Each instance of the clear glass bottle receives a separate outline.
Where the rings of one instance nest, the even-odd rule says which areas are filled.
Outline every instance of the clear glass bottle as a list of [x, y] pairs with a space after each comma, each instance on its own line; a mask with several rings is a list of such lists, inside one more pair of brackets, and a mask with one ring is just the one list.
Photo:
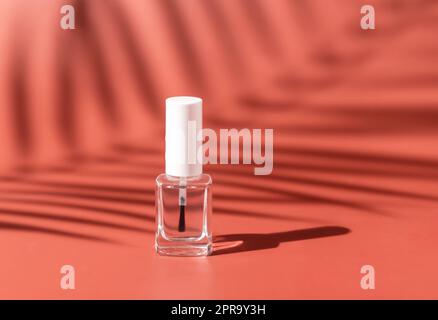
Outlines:
[[156, 180], [156, 228], [155, 247], [157, 252], [162, 255], [191, 256], [201, 256], [210, 255], [212, 251], [212, 236], [210, 228], [212, 210], [211, 201], [211, 190], [212, 178], [207, 174], [203, 174], [193, 177], [176, 177], [165, 174], [160, 174]]
[[183, 96], [181, 97], [173, 97], [166, 99], [166, 132], [165, 173], [158, 176], [156, 180], [156, 226], [155, 249], [160, 255], [185, 256], [204, 256], [212, 253], [212, 236], [210, 228], [211, 221], [211, 188], [212, 180], [210, 176], [202, 173], [203, 163], [198, 156], [202, 150], [202, 124], [202, 98]]

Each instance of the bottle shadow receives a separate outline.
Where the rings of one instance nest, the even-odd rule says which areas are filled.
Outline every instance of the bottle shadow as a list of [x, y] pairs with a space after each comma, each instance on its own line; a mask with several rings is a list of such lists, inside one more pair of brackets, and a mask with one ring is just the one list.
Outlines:
[[320, 238], [342, 235], [352, 232], [348, 228], [337, 226], [323, 226], [325, 227], [320, 227], [296, 230], [282, 232], [263, 234], [232, 234], [215, 236], [213, 240], [213, 251], [212, 255], [217, 255], [234, 253], [259, 250], [276, 248], [281, 244], [279, 243]]

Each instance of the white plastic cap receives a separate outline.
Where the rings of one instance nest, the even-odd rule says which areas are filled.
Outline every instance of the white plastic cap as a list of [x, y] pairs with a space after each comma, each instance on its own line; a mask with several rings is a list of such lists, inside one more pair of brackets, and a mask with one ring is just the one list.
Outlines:
[[202, 162], [198, 162], [197, 152], [202, 146], [202, 141], [198, 139], [198, 135], [200, 136], [202, 128], [202, 99], [197, 97], [179, 96], [177, 97], [171, 97], [166, 99], [166, 137], [165, 170], [166, 174], [173, 176], [182, 177], [196, 176], [202, 174]]

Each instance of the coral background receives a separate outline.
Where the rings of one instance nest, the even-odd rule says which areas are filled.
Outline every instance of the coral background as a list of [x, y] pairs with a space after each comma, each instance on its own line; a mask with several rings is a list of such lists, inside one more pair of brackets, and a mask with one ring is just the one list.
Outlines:
[[[430, 0], [329, 0], [101, 0], [61, 1], [1, 0], [0, 5], [0, 229], [0, 298], [118, 299], [237, 299], [337, 299], [438, 298], [438, 125], [438, 2]], [[164, 168], [164, 98], [175, 95], [192, 95], [204, 97], [204, 127], [214, 128], [274, 128], [274, 170], [271, 176], [253, 176], [253, 166], [209, 165], [204, 170], [214, 178], [214, 217], [215, 253], [209, 258], [171, 258], [157, 256], [153, 250], [154, 214], [154, 179]], [[376, 6], [376, 30], [360, 30], [360, 7], [366, 3]], [[76, 10], [76, 30], [62, 30], [59, 26], [62, 4], [72, 4]], [[76, 268], [76, 290], [60, 290], [61, 266], [68, 264]], [[370, 264], [376, 268], [376, 290], [361, 290], [361, 266]]]

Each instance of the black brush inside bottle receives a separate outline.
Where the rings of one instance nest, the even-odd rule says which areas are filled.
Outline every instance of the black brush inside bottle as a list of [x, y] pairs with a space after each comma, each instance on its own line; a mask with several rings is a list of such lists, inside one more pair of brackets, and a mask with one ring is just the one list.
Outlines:
[[181, 232], [185, 232], [186, 228], [185, 218], [186, 200], [187, 195], [186, 192], [186, 183], [185, 179], [181, 178], [180, 184], [179, 195], [179, 216], [178, 231]]

